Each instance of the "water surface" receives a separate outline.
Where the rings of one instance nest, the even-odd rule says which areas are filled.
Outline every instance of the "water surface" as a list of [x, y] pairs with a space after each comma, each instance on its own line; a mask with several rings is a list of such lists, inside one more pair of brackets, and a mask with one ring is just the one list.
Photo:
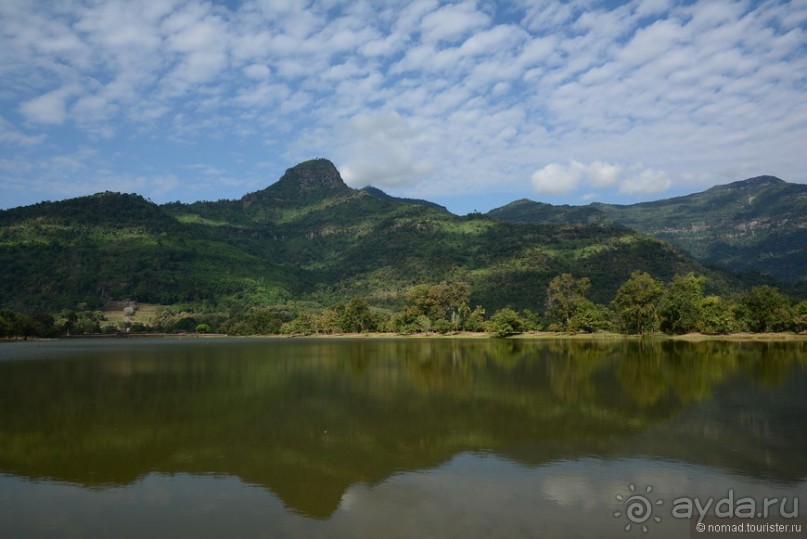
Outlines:
[[[730, 488], [739, 496], [807, 499], [807, 381], [805, 343], [725, 343], [379, 339], [333, 340], [311, 339], [124, 339], [13, 343], [0, 345], [0, 537], [629, 537], [646, 525], [650, 537], [688, 536], [690, 523], [670, 516], [671, 501], [681, 496], [724, 497]], [[641, 524], [613, 515], [625, 508], [615, 496], [629, 496], [630, 485], [659, 504], [653, 518]]]

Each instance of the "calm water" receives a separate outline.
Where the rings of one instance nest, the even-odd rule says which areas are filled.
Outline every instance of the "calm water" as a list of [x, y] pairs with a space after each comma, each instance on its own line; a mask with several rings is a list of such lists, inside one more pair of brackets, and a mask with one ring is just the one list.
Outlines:
[[[807, 343], [541, 342], [490, 340], [170, 340], [115, 340], [0, 344], [0, 537], [626, 537], [689, 537], [691, 522], [670, 516], [675, 499], [741, 497], [786, 499], [789, 511], [798, 497], [807, 515]], [[628, 518], [625, 500], [636, 493], [653, 503], [649, 519]]]

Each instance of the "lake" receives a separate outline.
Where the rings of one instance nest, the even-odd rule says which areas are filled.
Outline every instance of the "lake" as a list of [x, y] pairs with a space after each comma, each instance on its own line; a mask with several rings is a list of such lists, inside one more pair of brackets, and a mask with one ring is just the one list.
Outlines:
[[684, 519], [687, 503], [735, 510], [743, 524], [768, 522], [763, 518], [746, 518], [769, 502], [784, 524], [805, 523], [797, 510], [807, 513], [807, 342], [717, 342], [646, 340], [615, 341], [464, 339], [137, 339], [86, 339], [0, 344], [0, 537], [173, 537], [325, 537], [688, 537], [698, 518]]

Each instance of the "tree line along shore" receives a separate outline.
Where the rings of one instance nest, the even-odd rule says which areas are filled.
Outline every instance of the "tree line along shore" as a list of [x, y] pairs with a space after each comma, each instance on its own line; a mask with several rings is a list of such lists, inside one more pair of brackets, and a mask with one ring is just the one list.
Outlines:
[[468, 333], [482, 333], [503, 337], [525, 333], [602, 334], [647, 335], [661, 332], [670, 335], [702, 334], [717, 335], [807, 332], [807, 300], [799, 301], [768, 285], [756, 286], [743, 293], [727, 297], [705, 294], [707, 278], [693, 273], [675, 276], [666, 284], [645, 272], [635, 271], [619, 288], [609, 305], [597, 304], [587, 298], [590, 280], [565, 273], [552, 278], [545, 291], [546, 300], [534, 310], [526, 309], [518, 311], [508, 306], [490, 313], [482, 305], [470, 306], [470, 285], [465, 282], [445, 282], [412, 286], [405, 294], [405, 305], [397, 310], [370, 305], [364, 298], [353, 297], [326, 307], [298, 302], [258, 306], [192, 304], [164, 306], [119, 302], [114, 310], [91, 310], [79, 306], [54, 313], [22, 313], [0, 308], [0, 338], [7, 339], [112, 334], [168, 334], [285, 335], [387, 334], [406, 335]]

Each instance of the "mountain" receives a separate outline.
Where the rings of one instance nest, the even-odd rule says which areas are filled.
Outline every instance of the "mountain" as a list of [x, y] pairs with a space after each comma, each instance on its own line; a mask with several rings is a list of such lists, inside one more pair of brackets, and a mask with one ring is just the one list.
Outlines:
[[243, 248], [242, 230], [211, 234], [211, 228], [193, 223], [182, 223], [162, 208], [136, 195], [107, 192], [60, 202], [45, 202], [32, 206], [0, 212], [0, 264], [3, 282], [0, 286], [0, 306], [22, 310], [74, 308], [81, 303], [96, 307], [111, 299], [129, 297], [150, 303], [200, 302], [251, 291], [273, 298], [296, 286], [296, 277], [270, 259]]
[[448, 213], [448, 209], [443, 206], [427, 200], [406, 198], [394, 197], [375, 187], [371, 186], [367, 186], [361, 189], [374, 197], [383, 200], [389, 200], [404, 203], [422, 205], [428, 206]]
[[527, 199], [519, 199], [504, 206], [490, 211], [487, 215], [501, 221], [518, 224], [613, 224], [613, 220], [600, 208], [593, 205], [583, 206], [559, 205], [537, 202]]
[[762, 176], [715, 187], [696, 194], [631, 205], [592, 204], [585, 206], [557, 206], [521, 199], [486, 214], [503, 222], [539, 224], [578, 223], [619, 224], [670, 242], [677, 246], [702, 263], [721, 266], [741, 271], [753, 271], [791, 282], [807, 281], [807, 185], [788, 183], [773, 176]]
[[708, 275], [711, 288], [721, 292], [737, 290], [745, 286], [729, 273], [710, 270], [667, 243], [617, 224], [563, 224], [513, 225], [482, 215], [457, 216], [436, 205], [378, 195], [378, 191], [350, 189], [330, 161], [320, 158], [291, 167], [277, 182], [237, 200], [157, 205], [135, 194], [104, 193], [58, 202], [47, 202], [0, 212], [0, 307], [25, 311], [72, 308], [81, 303], [93, 308], [113, 300], [130, 299], [151, 304], [202, 303], [231, 309], [302, 302], [326, 305], [358, 296], [380, 307], [400, 308], [406, 291], [415, 284], [462, 280], [471, 284], [471, 302], [492, 310], [508, 305], [518, 308], [543, 309], [547, 281], [564, 271], [591, 279], [591, 299], [607, 303], [633, 270], [647, 271], [662, 280], [690, 271]]

